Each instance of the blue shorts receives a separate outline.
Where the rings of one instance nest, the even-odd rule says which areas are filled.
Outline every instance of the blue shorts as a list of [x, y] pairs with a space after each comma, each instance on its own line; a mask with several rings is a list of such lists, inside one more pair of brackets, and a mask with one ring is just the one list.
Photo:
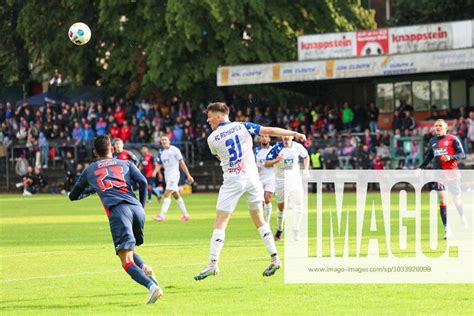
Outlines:
[[110, 208], [109, 222], [113, 241], [116, 251], [123, 250], [133, 250], [137, 246], [143, 244], [144, 238], [144, 225], [146, 216], [143, 207], [139, 205], [125, 203], [121, 203]]
[[[462, 192], [460, 184], [460, 182], [455, 180], [453, 181], [447, 181], [446, 183], [449, 190], [451, 194], [456, 195], [460, 194]], [[430, 186], [431, 186], [430, 190], [441, 191], [446, 191], [446, 187], [443, 183], [437, 182], [430, 182]]]

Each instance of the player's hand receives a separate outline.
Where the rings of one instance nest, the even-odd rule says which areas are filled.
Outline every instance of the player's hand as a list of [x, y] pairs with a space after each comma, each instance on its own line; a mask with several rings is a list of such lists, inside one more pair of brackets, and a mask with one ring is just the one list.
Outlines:
[[188, 176], [187, 179], [188, 184], [192, 184], [194, 182], [194, 178], [192, 176]]
[[306, 135], [299, 133], [295, 133], [295, 137], [294, 135], [295, 140], [300, 140], [298, 141], [305, 142], [306, 140]]
[[308, 169], [304, 169], [302, 172], [302, 176], [304, 180], [308, 180], [310, 178], [310, 174]]
[[444, 155], [440, 157], [440, 160], [443, 162], [449, 161], [450, 160], [450, 156], [448, 155]]
[[276, 162], [277, 163], [283, 160], [284, 160], [284, 159], [283, 155], [279, 154], [276, 158], [275, 160]]

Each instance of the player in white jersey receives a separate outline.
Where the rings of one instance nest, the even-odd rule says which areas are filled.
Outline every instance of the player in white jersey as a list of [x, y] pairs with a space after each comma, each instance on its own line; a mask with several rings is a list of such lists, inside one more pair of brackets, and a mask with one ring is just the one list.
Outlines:
[[264, 204], [263, 209], [265, 222], [270, 225], [270, 221], [272, 210], [272, 204], [271, 202], [273, 194], [275, 191], [275, 177], [273, 168], [268, 168], [264, 166], [266, 159], [267, 155], [271, 149], [270, 143], [271, 139], [269, 135], [261, 135], [259, 139], [261, 146], [255, 147], [254, 150], [260, 180], [262, 184], [264, 192]]
[[160, 222], [164, 221], [167, 212], [170, 206], [171, 200], [170, 196], [173, 195], [182, 213], [180, 220], [188, 222], [189, 218], [184, 201], [179, 192], [178, 184], [180, 177], [179, 167], [183, 170], [187, 178], [188, 183], [191, 184], [194, 180], [189, 171], [184, 161], [180, 150], [176, 147], [170, 144], [170, 140], [168, 135], [163, 135], [160, 140], [163, 147], [163, 151], [159, 152], [157, 161], [159, 169], [164, 168], [164, 172], [166, 184], [163, 203], [161, 207], [161, 213], [153, 217], [154, 220]]
[[291, 131], [273, 127], [265, 127], [252, 123], [229, 122], [229, 109], [225, 103], [218, 102], [209, 104], [207, 108], [208, 122], [214, 131], [208, 136], [208, 144], [212, 153], [219, 159], [223, 172], [224, 181], [220, 189], [216, 209], [216, 220], [210, 243], [210, 263], [200, 273], [194, 276], [194, 280], [201, 280], [211, 275], [215, 275], [219, 272], [218, 261], [225, 238], [225, 230], [232, 214], [241, 196], [245, 194], [250, 215], [261, 236], [271, 258], [271, 262], [263, 272], [263, 276], [271, 276], [280, 268], [281, 263], [278, 257], [274, 239], [270, 227], [264, 220], [262, 213], [263, 191], [261, 184], [258, 178], [258, 171], [252, 149], [254, 135], [293, 136], [298, 139], [305, 140], [305, 135]]
[[[277, 220], [277, 229], [275, 235], [276, 240], [280, 240], [283, 229], [283, 221], [285, 204], [291, 203], [298, 213], [302, 213], [303, 201], [303, 189], [300, 172], [299, 159], [302, 158], [304, 162], [304, 169], [307, 173], [309, 166], [309, 156], [307, 150], [300, 144], [293, 141], [293, 137], [283, 137], [281, 142], [274, 145], [268, 154], [266, 159], [265, 166], [270, 167], [274, 167], [275, 171], [275, 194], [278, 207]], [[297, 220], [295, 220], [295, 226], [293, 227], [294, 239], [299, 240], [299, 222], [302, 214], [298, 214]], [[291, 184], [285, 187], [285, 171], [290, 170], [292, 179]], [[286, 193], [287, 200], [285, 202], [285, 189]]]

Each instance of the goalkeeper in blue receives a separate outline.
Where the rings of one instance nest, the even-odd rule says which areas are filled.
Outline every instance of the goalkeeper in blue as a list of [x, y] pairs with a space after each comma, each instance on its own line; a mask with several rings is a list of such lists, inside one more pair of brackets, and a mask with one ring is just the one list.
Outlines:
[[194, 280], [202, 280], [219, 272], [218, 262], [225, 239], [225, 231], [231, 216], [241, 196], [245, 195], [250, 216], [260, 235], [271, 259], [270, 263], [263, 272], [263, 276], [273, 276], [281, 266], [281, 262], [278, 256], [272, 231], [264, 219], [262, 209], [264, 195], [262, 185], [259, 179], [257, 166], [253, 152], [253, 137], [260, 135], [285, 136], [292, 136], [300, 140], [305, 140], [305, 135], [288, 130], [274, 127], [266, 127], [247, 122], [243, 123], [229, 121], [229, 108], [225, 103], [218, 102], [209, 104], [207, 108], [208, 122], [213, 130], [207, 139], [210, 150], [220, 161], [223, 172], [224, 182], [220, 188], [217, 203], [215, 224], [210, 243], [210, 262], [201, 272], [194, 276]]
[[[146, 179], [131, 161], [117, 159], [112, 157], [113, 150], [109, 136], [105, 135], [96, 137], [94, 141], [94, 152], [98, 160], [85, 169], [72, 189], [69, 196], [71, 201], [82, 199], [93, 193], [97, 192], [104, 207], [109, 220], [110, 228], [116, 252], [120, 259], [124, 269], [134, 281], [147, 288], [149, 292], [147, 304], [155, 303], [164, 294], [159, 285], [153, 271], [135, 251], [135, 247], [143, 244], [144, 233], [145, 213], [144, 209], [148, 184]], [[140, 200], [137, 199], [132, 190], [132, 183], [138, 184]]]

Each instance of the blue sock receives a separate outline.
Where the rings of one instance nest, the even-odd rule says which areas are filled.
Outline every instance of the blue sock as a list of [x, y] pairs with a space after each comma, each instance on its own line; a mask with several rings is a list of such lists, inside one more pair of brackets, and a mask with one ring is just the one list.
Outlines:
[[129, 262], [123, 266], [126, 272], [130, 275], [133, 280], [149, 289], [153, 284], [154, 286], [154, 282], [150, 280], [142, 270], [133, 262]]
[[144, 261], [138, 254], [134, 253], [133, 254], [133, 258], [136, 265], [141, 269], [146, 263]]
[[446, 227], [447, 223], [447, 206], [445, 205], [440, 205], [440, 215], [444, 226]]

